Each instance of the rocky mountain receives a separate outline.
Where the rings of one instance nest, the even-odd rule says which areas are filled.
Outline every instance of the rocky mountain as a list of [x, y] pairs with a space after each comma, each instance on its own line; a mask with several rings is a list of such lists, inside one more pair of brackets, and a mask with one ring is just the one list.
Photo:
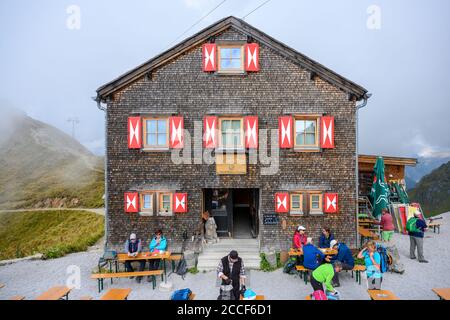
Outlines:
[[414, 188], [409, 191], [409, 196], [412, 201], [420, 203], [426, 215], [434, 215], [450, 211], [450, 160], [447, 163], [443, 164], [429, 174], [424, 176]]
[[414, 167], [406, 167], [405, 177], [407, 188], [410, 189], [414, 188], [417, 183], [419, 182], [422, 177], [430, 173], [441, 165], [450, 161], [450, 157], [446, 154], [441, 154], [443, 155], [439, 155], [431, 157], [418, 157], [418, 164]]
[[103, 206], [103, 159], [94, 155], [77, 141], [57, 128], [31, 118], [22, 112], [14, 109], [2, 109], [2, 116], [0, 123], [0, 208], [5, 209], [28, 207], [94, 207]]

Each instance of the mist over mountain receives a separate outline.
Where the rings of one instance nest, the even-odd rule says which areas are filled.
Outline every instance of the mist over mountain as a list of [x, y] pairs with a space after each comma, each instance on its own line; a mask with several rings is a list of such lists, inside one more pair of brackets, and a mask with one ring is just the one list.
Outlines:
[[102, 206], [101, 196], [103, 196], [103, 159], [94, 155], [86, 148], [77, 141], [57, 128], [34, 119], [17, 109], [1, 107], [0, 132], [0, 208], [37, 207], [55, 207]]
[[446, 154], [435, 154], [437, 155], [426, 157], [418, 157], [418, 164], [414, 167], [406, 167], [405, 177], [407, 188], [410, 189], [414, 188], [421, 179], [421, 178], [430, 173], [435, 169], [444, 164], [450, 161], [450, 157]]

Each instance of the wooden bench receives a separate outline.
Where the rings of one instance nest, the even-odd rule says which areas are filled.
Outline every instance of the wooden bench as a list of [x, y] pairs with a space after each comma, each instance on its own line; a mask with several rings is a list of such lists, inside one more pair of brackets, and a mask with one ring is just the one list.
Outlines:
[[373, 300], [400, 300], [394, 293], [388, 290], [367, 290], [368, 293], [372, 301]]
[[36, 298], [36, 300], [68, 300], [68, 296], [71, 290], [69, 287], [65, 286], [57, 286], [51, 288]]
[[[253, 300], [265, 300], [265, 296], [263, 295], [256, 295], [255, 299]], [[244, 300], [243, 296], [241, 294], [240, 296], [240, 300]]]
[[432, 222], [434, 223], [430, 223], [428, 226], [428, 228], [433, 228], [433, 232], [435, 233], [437, 228], [438, 231], [438, 234], [440, 234], [440, 225], [442, 224], [438, 223]]
[[175, 270], [175, 267], [176, 261], [180, 261], [182, 257], [182, 254], [171, 254], [167, 259], [167, 260], [171, 261], [172, 267], [172, 272], [176, 271]]
[[127, 300], [129, 293], [130, 295], [131, 289], [127, 288], [128, 289], [113, 288], [115, 289], [111, 289], [100, 298], [100, 300]]
[[98, 288], [100, 293], [104, 286], [103, 280], [104, 282], [104, 279], [113, 278], [123, 278], [132, 277], [143, 276], [141, 277], [148, 276], [152, 276], [152, 280], [153, 288], [154, 290], [156, 286], [156, 276], [159, 275], [163, 276], [163, 270], [153, 270], [149, 271], [143, 271], [129, 272], [107, 273], [99, 273], [93, 274], [91, 275], [91, 279], [97, 279], [98, 281]]
[[93, 297], [89, 296], [82, 296], [78, 299], [81, 300], [93, 300]]
[[306, 300], [312, 300], [312, 298], [310, 294], [306, 296], [305, 299]]
[[300, 278], [303, 278], [306, 285], [308, 282], [308, 277], [311, 270], [308, 269], [301, 265], [297, 265], [299, 266], [296, 266], [296, 270], [299, 272], [300, 276]]
[[357, 281], [360, 285], [361, 283], [361, 272], [364, 272], [366, 269], [367, 268], [363, 265], [355, 265], [353, 269], [351, 270], [352, 272], [352, 279], [354, 271], [356, 275], [356, 283]]
[[196, 295], [195, 293], [191, 292], [190, 297], [189, 295], [189, 300], [194, 300]]
[[450, 300], [450, 288], [433, 288], [432, 291], [437, 294], [441, 301], [442, 300]]
[[9, 300], [25, 300], [25, 296], [17, 295], [16, 296], [12, 296]]

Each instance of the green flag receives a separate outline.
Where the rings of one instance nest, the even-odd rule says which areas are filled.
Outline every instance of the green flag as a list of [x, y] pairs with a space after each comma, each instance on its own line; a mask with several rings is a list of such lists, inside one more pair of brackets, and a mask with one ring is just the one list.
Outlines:
[[373, 210], [372, 215], [377, 219], [381, 214], [382, 209], [388, 208], [389, 204], [389, 198], [390, 191], [385, 179], [384, 165], [384, 161], [382, 157], [378, 157], [374, 167], [374, 179], [373, 184], [371, 189], [370, 198], [372, 204]]

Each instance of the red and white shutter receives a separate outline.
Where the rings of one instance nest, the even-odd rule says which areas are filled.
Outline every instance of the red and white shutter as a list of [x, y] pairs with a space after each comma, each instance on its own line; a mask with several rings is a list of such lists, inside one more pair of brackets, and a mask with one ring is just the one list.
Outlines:
[[275, 193], [275, 212], [280, 213], [285, 213], [289, 212], [289, 194], [287, 193]]
[[293, 134], [292, 136], [293, 128], [293, 118], [290, 116], [282, 116], [280, 117], [279, 118], [279, 147], [282, 148], [292, 148], [293, 146]]
[[174, 193], [173, 202], [173, 206], [175, 214], [176, 213], [186, 213], [187, 211], [187, 193]]
[[320, 136], [321, 142], [321, 148], [333, 148], [335, 147], [334, 142], [334, 117], [330, 116], [324, 116], [322, 117], [321, 118], [321, 138]]
[[137, 192], [128, 192], [124, 194], [125, 210], [125, 212], [129, 213], [134, 212], [138, 212], [139, 210], [139, 197]]
[[258, 148], [258, 117], [256, 116], [246, 116], [244, 119], [245, 141], [245, 147], [254, 149]]
[[212, 43], [207, 43], [203, 45], [203, 61], [202, 65], [203, 67], [203, 71], [208, 72], [212, 71], [216, 71], [216, 44]]
[[327, 213], [337, 213], [338, 211], [338, 194], [336, 193], [325, 193], [324, 196], [324, 212]]
[[249, 71], [254, 72], [259, 71], [259, 45], [256, 43], [247, 43], [245, 46], [245, 71]]
[[141, 148], [141, 118], [139, 117], [128, 117], [128, 148], [131, 149], [137, 149]]
[[204, 148], [216, 148], [218, 144], [217, 141], [217, 131], [218, 117], [216, 116], [206, 116], [205, 118], [204, 116], [203, 127], [203, 144]]
[[183, 117], [177, 116], [171, 116], [173, 117], [169, 117], [169, 147], [172, 148], [183, 148], [184, 142], [184, 121]]

